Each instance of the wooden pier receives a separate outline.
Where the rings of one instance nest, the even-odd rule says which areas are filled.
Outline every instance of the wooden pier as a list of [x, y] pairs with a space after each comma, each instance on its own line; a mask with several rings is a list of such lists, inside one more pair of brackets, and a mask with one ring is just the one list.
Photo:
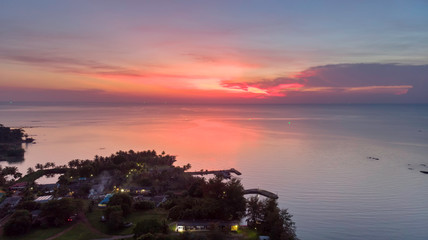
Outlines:
[[212, 174], [224, 177], [225, 178], [229, 178], [231, 177], [231, 173], [233, 173], [237, 175], [241, 175], [241, 172], [233, 168], [232, 168], [228, 170], [209, 170], [201, 171], [187, 172], [188, 174], [193, 175], [203, 175]]
[[278, 195], [273, 193], [266, 190], [258, 189], [247, 189], [245, 190], [244, 191], [244, 195], [249, 194], [257, 194], [262, 195], [269, 198], [274, 199], [278, 199]]

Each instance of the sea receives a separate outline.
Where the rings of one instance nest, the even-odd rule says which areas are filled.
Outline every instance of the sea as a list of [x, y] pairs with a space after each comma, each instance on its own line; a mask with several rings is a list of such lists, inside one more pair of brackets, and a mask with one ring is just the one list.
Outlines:
[[[6, 103], [0, 105], [0, 124], [23, 129], [36, 140], [36, 144], [24, 144], [25, 160], [19, 163], [0, 162], [2, 166], [17, 166], [22, 173], [39, 163], [53, 162], [60, 166], [74, 159], [93, 159], [95, 155], [108, 156], [120, 150], [154, 150], [177, 156], [177, 165], [191, 164], [193, 170], [207, 169], [211, 170], [235, 168], [242, 173], [239, 177], [246, 189], [259, 188], [278, 194], [278, 205], [292, 213], [299, 239], [310, 239], [331, 240], [335, 239], [418, 240], [428, 240], [428, 175], [419, 171], [428, 171], [428, 105], [239, 105], [105, 104], [58, 104]], [[55, 179], [42, 178], [39, 182], [49, 182]]]

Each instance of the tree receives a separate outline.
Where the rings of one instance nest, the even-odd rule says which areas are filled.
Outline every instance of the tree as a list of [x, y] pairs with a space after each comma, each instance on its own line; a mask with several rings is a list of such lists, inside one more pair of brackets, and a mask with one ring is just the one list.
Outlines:
[[34, 169], [30, 167], [27, 169], [27, 174], [30, 174], [34, 172]]
[[109, 213], [107, 223], [109, 230], [117, 230], [121, 228], [123, 223], [123, 214], [122, 210], [119, 209], [121, 208], [117, 208]]
[[51, 162], [47, 162], [44, 166], [45, 169], [53, 167], [55, 167], [55, 163]]
[[154, 209], [155, 207], [155, 206], [154, 202], [150, 201], [139, 201], [134, 204], [134, 208], [138, 210], [147, 210]]
[[36, 169], [43, 170], [44, 166], [42, 164], [38, 163], [37, 163], [35, 167]]
[[283, 224], [284, 231], [283, 232], [281, 240], [285, 239], [286, 240], [293, 240], [297, 239], [295, 222], [291, 219], [292, 217], [292, 215], [288, 213], [288, 210], [286, 209], [281, 209], [280, 214]]
[[138, 222], [134, 229], [134, 233], [136, 238], [144, 234], [150, 233], [154, 234], [155, 233], [159, 233], [164, 232], [164, 227], [160, 221], [156, 219], [145, 219], [139, 222]]
[[261, 221], [263, 216], [262, 213], [263, 206], [262, 202], [259, 201], [258, 197], [252, 196], [254, 197], [250, 197], [247, 202], [247, 215], [248, 219], [247, 220], [247, 224], [249, 228], [256, 229], [258, 224], [260, 224]]
[[40, 209], [41, 205], [42, 204], [32, 201], [22, 201], [18, 204], [17, 208], [20, 209], [24, 209], [29, 211], [33, 211], [34, 210]]
[[18, 171], [17, 167], [11, 167], [7, 166], [3, 168], [0, 167], [0, 185], [4, 185], [2, 184], [6, 183], [6, 176], [10, 175], [11, 176], [15, 179], [17, 179], [21, 177], [23, 175]]
[[4, 234], [7, 235], [16, 235], [23, 234], [29, 231], [30, 230], [32, 221], [30, 212], [26, 210], [17, 210], [12, 216], [10, 220], [5, 224], [4, 229]]
[[267, 235], [273, 240], [297, 240], [295, 224], [291, 219], [292, 215], [290, 215], [286, 209], [282, 210], [279, 209], [276, 200], [272, 199], [267, 199], [263, 201], [259, 201], [258, 197], [252, 197], [248, 200], [247, 205], [248, 227], [253, 229], [257, 229], [258, 234]]
[[42, 211], [40, 215], [47, 218], [46, 219], [48, 223], [53, 226], [59, 226], [65, 224], [67, 219], [71, 216], [78, 213], [82, 209], [83, 203], [79, 200], [72, 199], [66, 198], [58, 200], [52, 200], [42, 205]]
[[123, 212], [123, 215], [126, 216], [131, 212], [133, 199], [132, 198], [129, 194], [123, 193], [118, 193], [120, 194], [116, 194], [111, 197], [108, 203], [108, 206], [113, 206], [117, 205], [120, 206]]
[[246, 208], [246, 201], [243, 195], [244, 195], [244, 189], [241, 183], [238, 179], [233, 178], [225, 184], [224, 196], [223, 200], [224, 210], [227, 214], [227, 218], [235, 220], [241, 219], [244, 216]]

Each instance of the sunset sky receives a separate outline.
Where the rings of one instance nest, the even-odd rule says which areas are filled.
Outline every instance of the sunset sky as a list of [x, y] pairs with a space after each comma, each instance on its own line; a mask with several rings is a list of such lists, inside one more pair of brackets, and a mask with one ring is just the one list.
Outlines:
[[258, 0], [216, 1], [189, 0], [183, 1], [51, 1], [40, 0], [36, 1], [0, 1], [0, 101], [123, 102], [240, 103], [428, 103], [428, 1], [262, 1]]

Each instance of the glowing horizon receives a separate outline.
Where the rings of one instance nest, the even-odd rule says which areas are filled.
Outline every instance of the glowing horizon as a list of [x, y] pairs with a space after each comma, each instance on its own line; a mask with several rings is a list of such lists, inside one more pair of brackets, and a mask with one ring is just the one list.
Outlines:
[[421, 2], [402, 2], [392, 6], [375, 3], [345, 4], [333, 1], [319, 5], [315, 3], [310, 4], [314, 9], [299, 3], [283, 2], [262, 3], [249, 0], [246, 4], [225, 2], [153, 3], [75, 2], [59, 3], [48, 1], [37, 3], [29, 1], [24, 4], [10, 2], [2, 3], [0, 10], [0, 31], [2, 38], [0, 45], [0, 101], [71, 101], [82, 100], [109, 101], [142, 101], [183, 100], [253, 103], [360, 102], [428, 102], [427, 92], [428, 58], [424, 52], [428, 51], [428, 37], [423, 23], [428, 21], [424, 10], [428, 10], [428, 4]]

